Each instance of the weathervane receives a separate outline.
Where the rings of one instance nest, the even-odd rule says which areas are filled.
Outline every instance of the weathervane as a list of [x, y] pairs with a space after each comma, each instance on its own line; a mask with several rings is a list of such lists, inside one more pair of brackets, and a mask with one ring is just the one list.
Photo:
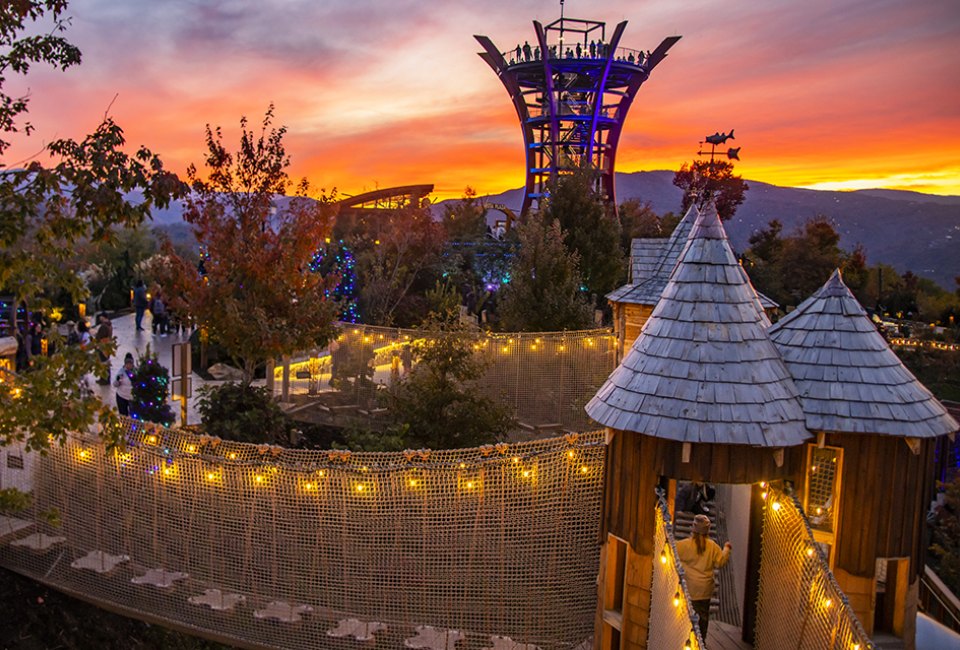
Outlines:
[[[710, 156], [710, 168], [713, 169], [714, 163], [714, 159], [716, 155], [723, 155], [722, 151], [718, 154], [716, 150], [717, 146], [726, 144], [727, 140], [735, 139], [733, 128], [729, 133], [730, 134], [717, 132], [704, 138], [705, 142], [711, 145], [709, 152], [703, 150], [704, 140], [699, 143], [700, 148], [697, 154], [699, 156]], [[739, 160], [739, 153], [741, 147], [731, 148], [727, 148], [726, 155], [729, 160]]]

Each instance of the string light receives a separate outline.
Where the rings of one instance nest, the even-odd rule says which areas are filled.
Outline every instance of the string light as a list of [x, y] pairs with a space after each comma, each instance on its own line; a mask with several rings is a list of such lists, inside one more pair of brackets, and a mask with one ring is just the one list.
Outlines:
[[768, 492], [767, 491], [763, 491], [761, 494], [761, 498], [764, 500], [766, 500], [768, 495]]
[[661, 564], [666, 564], [667, 562], [667, 555], [666, 550], [662, 550], [660, 554], [660, 560]]
[[587, 474], [590, 471], [588, 466], [586, 465], [582, 465], [580, 468], [580, 472], [583, 474]]
[[567, 453], [567, 457], [572, 459], [575, 455], [575, 453], [573, 450], [569, 450]]
[[828, 598], [824, 600], [823, 604], [824, 608], [829, 608], [831, 607], [833, 603], [832, 599]]
[[774, 501], [771, 505], [772, 509], [776, 512], [780, 511], [781, 505], [779, 501]]
[[815, 551], [813, 546], [808, 546], [805, 552], [807, 556], [812, 558], [814, 555]]
[[675, 592], [675, 594], [673, 598], [673, 603], [675, 607], [679, 607], [681, 601], [680, 596], [679, 590]]

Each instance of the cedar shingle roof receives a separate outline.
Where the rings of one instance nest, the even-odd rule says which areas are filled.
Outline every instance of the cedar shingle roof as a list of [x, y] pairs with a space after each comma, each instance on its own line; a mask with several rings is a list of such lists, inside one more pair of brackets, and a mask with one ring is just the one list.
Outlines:
[[633, 239], [631, 245], [631, 277], [629, 282], [606, 296], [609, 301], [655, 305], [659, 299], [686, 243], [693, 224], [700, 212], [693, 204], [678, 224], [669, 238], [647, 239]]
[[806, 429], [797, 389], [767, 333], [768, 322], [744, 271], [735, 258], [715, 208], [709, 205], [697, 218], [686, 245], [659, 302], [629, 352], [586, 407], [587, 414], [604, 426], [685, 442], [701, 442], [777, 447], [796, 445], [812, 437]]
[[[631, 276], [629, 282], [605, 296], [611, 302], [656, 306], [684, 248], [693, 225], [700, 211], [693, 204], [675, 228], [669, 239], [633, 239], [631, 243]], [[757, 293], [764, 310], [778, 307], [777, 303], [766, 296]]]
[[912, 374], [889, 347], [857, 300], [843, 282], [839, 271], [835, 271], [824, 286], [769, 330], [770, 336], [779, 350], [799, 390], [808, 428], [815, 431], [882, 434], [909, 437], [931, 437], [956, 432], [960, 427], [939, 402]]

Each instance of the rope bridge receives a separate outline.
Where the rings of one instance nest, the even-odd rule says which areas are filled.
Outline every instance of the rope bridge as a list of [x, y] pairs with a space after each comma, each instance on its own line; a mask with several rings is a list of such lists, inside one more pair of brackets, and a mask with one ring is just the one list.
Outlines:
[[821, 550], [814, 538], [808, 521], [795, 498], [769, 487], [765, 494], [756, 636], [756, 648], [783, 647], [785, 630], [790, 632], [790, 646], [798, 650], [832, 648], [848, 650], [866, 650], [874, 647], [837, 583]]
[[[586, 402], [599, 388], [616, 365], [616, 341], [607, 329], [581, 331], [528, 333], [501, 333], [479, 332], [462, 334], [487, 367], [479, 385], [485, 395], [507, 406], [515, 419], [532, 429], [583, 430], [593, 426], [583, 409]], [[341, 323], [339, 339], [328, 348], [298, 355], [288, 364], [276, 367], [273, 374], [274, 393], [283, 399], [308, 400], [312, 396], [341, 408], [352, 406], [362, 409], [375, 408], [378, 390], [404, 377], [416, 363], [411, 345], [430, 334], [423, 331]]]
[[[108, 450], [94, 438], [73, 437], [44, 456], [31, 454], [24, 466], [34, 495], [30, 512], [0, 521], [0, 564], [66, 592], [133, 616], [247, 647], [323, 648], [355, 647], [355, 640], [375, 638], [381, 647], [462, 648], [532, 649], [574, 648], [591, 639], [596, 600], [597, 544], [604, 456], [602, 433], [576, 434], [549, 440], [462, 450], [379, 453], [294, 450], [237, 443], [126, 421], [128, 445], [122, 450]], [[61, 525], [46, 523], [41, 512], [57, 509]]]

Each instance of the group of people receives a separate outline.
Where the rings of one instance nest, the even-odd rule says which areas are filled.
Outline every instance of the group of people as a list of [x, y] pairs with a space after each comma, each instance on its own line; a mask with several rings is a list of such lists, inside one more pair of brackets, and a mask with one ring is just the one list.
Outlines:
[[[564, 50], [559, 50], [557, 45], [549, 45], [549, 58], [554, 59], [562, 57], [567, 59], [596, 58], [605, 59], [609, 53], [609, 45], [600, 40], [591, 40], [589, 44], [577, 42], [574, 47], [568, 47]], [[511, 64], [541, 60], [541, 49], [538, 45], [532, 47], [526, 40], [523, 45], [518, 44], [514, 50], [515, 58], [511, 59]], [[650, 52], [627, 50], [625, 55], [618, 55], [616, 60], [642, 66], [651, 56]]]
[[187, 331], [187, 326], [178, 315], [171, 311], [165, 297], [159, 290], [152, 294], [148, 293], [144, 280], [138, 280], [133, 290], [133, 301], [135, 312], [136, 331], [144, 331], [143, 320], [146, 311], [150, 311], [152, 318], [151, 330], [154, 335], [165, 336], [170, 333], [177, 334], [182, 330]]

